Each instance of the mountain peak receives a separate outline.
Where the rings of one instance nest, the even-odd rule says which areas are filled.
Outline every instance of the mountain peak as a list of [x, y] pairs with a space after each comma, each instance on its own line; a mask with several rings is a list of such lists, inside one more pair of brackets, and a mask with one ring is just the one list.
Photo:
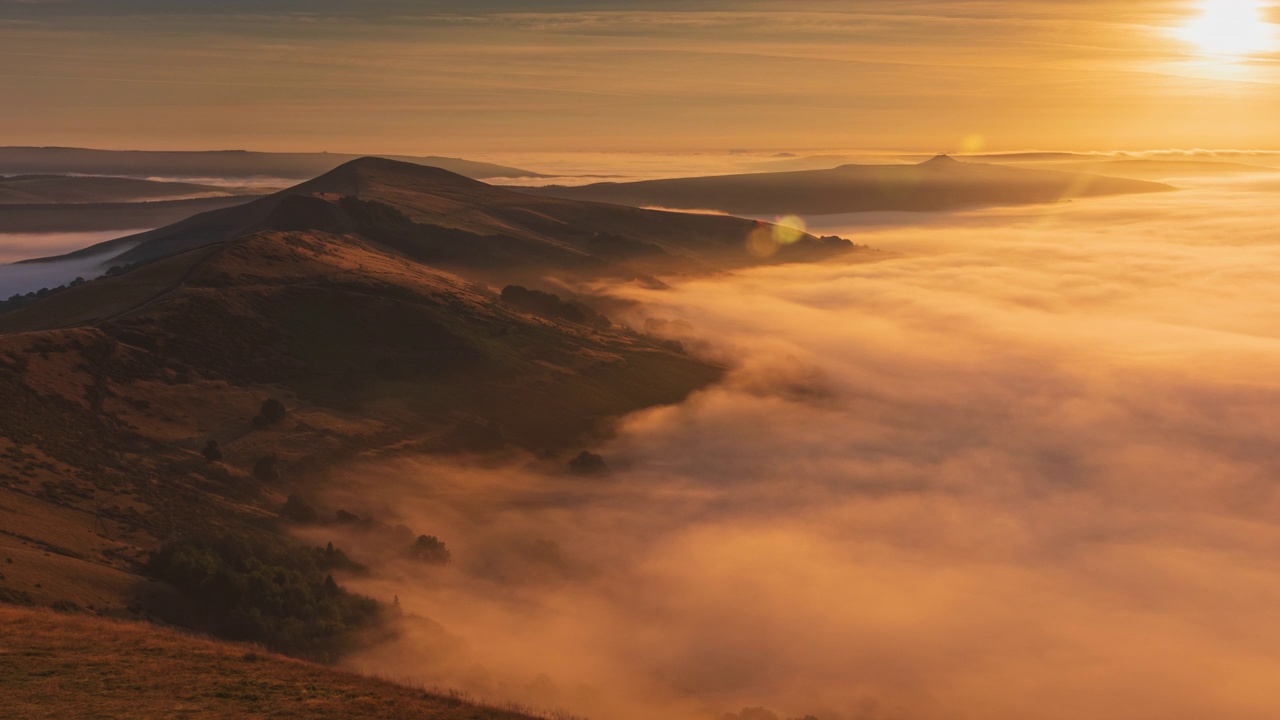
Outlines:
[[922, 167], [953, 167], [963, 163], [944, 153], [918, 164]]
[[325, 192], [349, 196], [359, 196], [372, 183], [421, 187], [426, 184], [435, 187], [448, 186], [473, 188], [486, 186], [482, 183], [450, 171], [435, 167], [374, 156], [366, 156], [349, 161], [319, 176], [288, 191], [292, 194]]

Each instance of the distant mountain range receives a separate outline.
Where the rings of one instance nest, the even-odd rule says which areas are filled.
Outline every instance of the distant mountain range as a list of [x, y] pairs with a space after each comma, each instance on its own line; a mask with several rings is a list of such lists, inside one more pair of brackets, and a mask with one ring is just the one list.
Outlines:
[[[301, 180], [316, 176], [362, 156], [332, 153], [273, 153], [242, 151], [124, 151], [53, 147], [0, 147], [0, 175], [31, 174], [72, 174], [181, 179], [240, 179], [257, 178]], [[540, 177], [538, 173], [505, 166], [446, 157], [386, 156], [400, 161], [441, 168], [476, 179]]]
[[260, 194], [258, 190], [238, 187], [227, 187], [176, 182], [162, 182], [132, 178], [89, 176], [46, 175], [19, 175], [0, 178], [0, 205], [37, 204], [129, 203], [162, 200], [174, 200]]
[[669, 179], [622, 183], [600, 183], [576, 187], [527, 188], [522, 191], [543, 196], [647, 207], [719, 211], [739, 215], [817, 215], [877, 211], [941, 211], [984, 206], [1051, 203], [1085, 197], [1169, 191], [1175, 188], [1159, 183], [1094, 175], [957, 161], [945, 155], [914, 165], [844, 165], [833, 169]]

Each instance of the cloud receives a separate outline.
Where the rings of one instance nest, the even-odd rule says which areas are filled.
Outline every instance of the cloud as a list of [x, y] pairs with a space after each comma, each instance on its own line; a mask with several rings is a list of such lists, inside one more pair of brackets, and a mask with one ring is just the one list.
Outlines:
[[567, 477], [559, 463], [532, 457], [485, 465], [428, 457], [373, 464], [336, 477], [327, 502], [445, 538], [456, 562], [443, 570], [379, 559], [374, 577], [352, 583], [442, 624], [350, 660], [354, 667], [611, 718], [717, 718], [748, 706], [832, 720], [965, 718], [1074, 720], [1081, 717], [1270, 718], [1280, 709], [1272, 684], [1280, 669], [1280, 623], [1276, 619], [1280, 451], [1274, 441], [1279, 290], [1273, 179], [1205, 183], [1177, 193], [938, 216], [928, 225], [847, 225], [841, 217], [811, 223], [887, 250], [885, 261], [782, 266], [675, 284], [670, 289], [612, 288], [637, 304], [628, 322], [661, 331], [734, 368], [726, 382], [682, 403], [629, 416], [601, 451], [615, 471], [608, 480]]
[[[8, 104], [25, 112], [0, 116], [0, 130], [15, 143], [166, 148], [242, 147], [284, 150], [340, 150], [438, 154], [525, 150], [702, 150], [732, 147], [832, 150], [866, 145], [887, 150], [952, 148], [968, 136], [982, 135], [992, 150], [1040, 146], [1108, 148], [1187, 145], [1263, 145], [1273, 141], [1266, 118], [1274, 114], [1275, 63], [1223, 63], [1194, 58], [1167, 31], [1183, 19], [1179, 7], [1155, 1], [1099, 2], [816, 2], [792, 3], [734, 2], [346, 3], [258, 2], [188, 3], [131, 1], [0, 4], [0, 54], [7, 58]], [[1232, 107], [1238, 123], [1221, 123], [1221, 107]], [[378, 138], [379, 148], [359, 147], [369, 136]]]

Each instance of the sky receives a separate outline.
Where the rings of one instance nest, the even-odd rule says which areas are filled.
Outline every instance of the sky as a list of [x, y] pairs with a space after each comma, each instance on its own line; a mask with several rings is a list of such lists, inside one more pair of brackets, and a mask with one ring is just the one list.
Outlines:
[[1280, 116], [1280, 52], [1268, 41], [1237, 57], [1208, 51], [1178, 32], [1213, 3], [1245, 2], [1252, 36], [1280, 31], [1280, 13], [1265, 0], [801, 0], [794, 2], [651, 2], [449, 0], [352, 2], [276, 0], [193, 3], [169, 0], [0, 0], [0, 144], [156, 149], [244, 149], [473, 155], [510, 152], [679, 152], [865, 150], [928, 151], [1046, 149], [1095, 150], [1189, 147], [1268, 149], [1280, 147], [1280, 132], [1269, 119]]

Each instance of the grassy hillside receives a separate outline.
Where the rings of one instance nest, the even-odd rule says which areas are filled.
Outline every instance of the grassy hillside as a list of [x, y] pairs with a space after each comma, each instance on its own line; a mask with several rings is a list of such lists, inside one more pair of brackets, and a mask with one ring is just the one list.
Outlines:
[[0, 606], [0, 686], [3, 690], [0, 716], [13, 720], [91, 720], [183, 717], [193, 720], [264, 718], [305, 718], [309, 720], [527, 720], [531, 716], [510, 710], [480, 706], [446, 694], [436, 694], [277, 656], [252, 647], [219, 643], [139, 623], [116, 622], [93, 616]]
[[838, 238], [819, 238], [800, 233], [760, 254], [752, 240], [775, 229], [766, 223], [732, 217], [663, 212], [598, 203], [540, 197], [493, 186], [440, 169], [365, 157], [309, 181], [238, 207], [201, 214], [168, 227], [96, 245], [71, 255], [77, 256], [119, 252], [114, 264], [148, 262], [253, 233], [267, 231], [321, 231], [336, 234], [353, 234], [414, 260], [468, 276], [505, 283], [546, 274], [591, 278], [700, 273], [767, 262], [808, 261], [854, 250], [851, 242]]
[[[723, 368], [688, 355], [682, 347], [615, 324], [547, 277], [572, 280], [645, 277], [647, 272], [699, 273], [763, 262], [820, 258], [854, 249], [847, 240], [796, 234], [770, 258], [751, 254], [751, 237], [778, 229], [751, 220], [661, 212], [523, 195], [439, 170], [368, 158], [248, 205], [204, 214], [138, 238], [129, 264], [113, 275], [52, 292], [0, 315], [0, 541], [7, 562], [0, 571], [0, 597], [88, 608], [117, 617], [150, 616], [310, 657], [334, 657], [371, 632], [395, 632], [379, 609], [393, 599], [345, 596], [339, 584], [351, 570], [334, 550], [288, 545], [290, 524], [308, 524], [308, 538], [344, 522], [343, 508], [318, 503], [331, 473], [345, 463], [407, 453], [532, 454], [549, 473], [572, 473], [571, 459], [605, 435], [614, 419], [643, 408], [679, 402], [722, 377]], [[392, 540], [408, 553], [420, 527]]]
[[[518, 446], [552, 457], [579, 451], [605, 420], [651, 405], [676, 402], [721, 376], [721, 370], [660, 342], [581, 314], [577, 320], [545, 316], [505, 301], [497, 290], [416, 262], [352, 236], [312, 231], [262, 233], [192, 251], [63, 291], [0, 318], [0, 508], [0, 544], [15, 560], [0, 586], [29, 594], [42, 605], [65, 600], [123, 615], [149, 587], [138, 576], [150, 552], [177, 536], [273, 530], [289, 495], [314, 496], [334, 464], [360, 456], [405, 452], [488, 452]], [[279, 401], [285, 416], [259, 423], [266, 401]], [[256, 467], [268, 457], [275, 468], [267, 478]], [[216, 460], [204, 456], [211, 440], [219, 447]], [[319, 508], [332, 519], [335, 508]]]

